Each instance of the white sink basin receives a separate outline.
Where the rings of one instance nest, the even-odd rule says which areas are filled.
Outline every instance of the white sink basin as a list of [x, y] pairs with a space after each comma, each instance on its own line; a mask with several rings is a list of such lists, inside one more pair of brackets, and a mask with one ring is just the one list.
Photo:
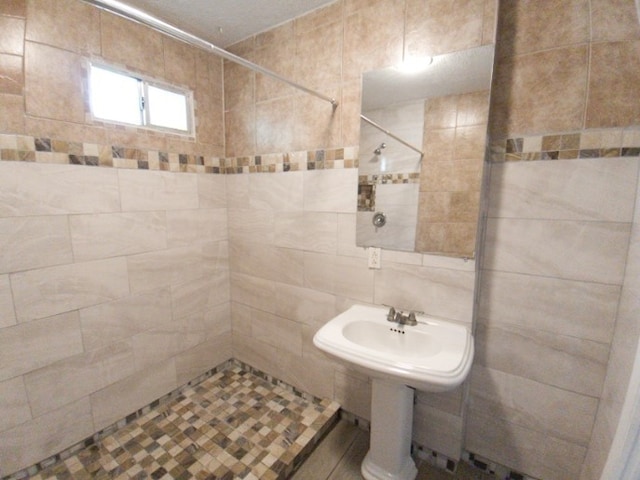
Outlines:
[[315, 346], [333, 356], [348, 362], [373, 377], [394, 381], [425, 391], [438, 392], [453, 389], [462, 383], [469, 373], [474, 353], [473, 339], [468, 329], [462, 326], [422, 315], [417, 315], [418, 324], [414, 326], [402, 325], [387, 321], [387, 308], [355, 305], [325, 324], [315, 335], [313, 341]]

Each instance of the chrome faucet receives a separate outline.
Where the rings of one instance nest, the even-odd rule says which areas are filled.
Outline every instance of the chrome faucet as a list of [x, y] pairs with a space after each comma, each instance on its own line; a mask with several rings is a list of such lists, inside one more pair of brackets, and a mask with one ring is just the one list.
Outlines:
[[413, 326], [417, 325], [416, 313], [412, 311], [408, 314], [404, 314], [400, 311], [396, 311], [394, 307], [390, 307], [390, 309], [387, 315], [387, 321], [399, 323], [397, 324], [402, 325], [406, 325]]

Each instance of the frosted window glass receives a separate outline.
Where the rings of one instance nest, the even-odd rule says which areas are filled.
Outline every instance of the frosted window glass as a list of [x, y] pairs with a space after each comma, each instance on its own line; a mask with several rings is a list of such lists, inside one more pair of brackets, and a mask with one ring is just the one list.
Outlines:
[[142, 125], [142, 118], [140, 100], [140, 83], [138, 79], [93, 66], [92, 65], [90, 77], [90, 96], [91, 108], [94, 116], [101, 119], [138, 125]]
[[147, 93], [148, 97], [147, 105], [149, 110], [149, 124], [153, 125], [177, 130], [188, 131], [188, 118], [187, 114], [188, 108], [186, 95], [173, 92], [149, 85]]

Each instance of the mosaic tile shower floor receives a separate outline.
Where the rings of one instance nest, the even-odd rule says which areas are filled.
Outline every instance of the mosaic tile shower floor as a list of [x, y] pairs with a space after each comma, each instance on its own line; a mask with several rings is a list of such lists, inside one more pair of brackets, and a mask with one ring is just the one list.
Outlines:
[[339, 404], [327, 400], [309, 401], [279, 386], [274, 385], [236, 365], [215, 374], [198, 385], [188, 388], [177, 398], [160, 406], [98, 442], [60, 463], [40, 472], [31, 478], [38, 480], [51, 479], [150, 479], [205, 480], [260, 479], [271, 480], [288, 478], [313, 449], [315, 444], [337, 419]]

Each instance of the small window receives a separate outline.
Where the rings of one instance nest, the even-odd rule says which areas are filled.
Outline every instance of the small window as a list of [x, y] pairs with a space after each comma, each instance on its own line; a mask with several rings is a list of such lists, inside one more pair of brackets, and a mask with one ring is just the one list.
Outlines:
[[192, 134], [192, 111], [191, 92], [170, 87], [166, 87], [107, 68], [91, 65], [89, 86], [91, 110], [94, 118], [106, 121], [140, 126], [186, 134]]

